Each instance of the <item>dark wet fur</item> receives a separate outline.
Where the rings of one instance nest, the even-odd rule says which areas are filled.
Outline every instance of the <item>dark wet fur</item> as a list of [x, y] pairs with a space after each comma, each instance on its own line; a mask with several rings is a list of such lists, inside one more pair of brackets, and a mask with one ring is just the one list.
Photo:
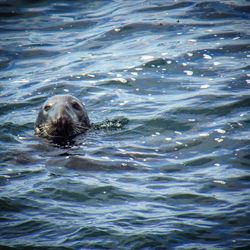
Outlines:
[[[35, 130], [37, 135], [43, 137], [50, 139], [65, 139], [67, 140], [73, 138], [73, 137], [86, 131], [90, 128], [90, 124], [88, 116], [84, 106], [79, 100], [74, 97], [70, 96], [55, 96], [47, 100], [39, 112], [35, 125]], [[80, 104], [78, 110], [74, 110], [74, 108], [70, 106], [76, 102]], [[49, 109], [45, 110], [46, 105], [50, 104]]]

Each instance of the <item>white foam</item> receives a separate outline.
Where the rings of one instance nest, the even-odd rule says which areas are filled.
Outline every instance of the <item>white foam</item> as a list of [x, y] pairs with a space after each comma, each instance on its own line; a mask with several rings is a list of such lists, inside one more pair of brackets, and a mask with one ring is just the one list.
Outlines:
[[225, 134], [227, 132], [225, 130], [221, 129], [216, 129], [215, 131], [221, 134]]
[[146, 55], [144, 56], [143, 56], [140, 58], [144, 61], [149, 61], [154, 59], [154, 56]]
[[192, 76], [193, 75], [193, 71], [187, 70], [186, 70], [183, 72], [187, 74], [185, 75]]
[[207, 54], [203, 54], [203, 58], [209, 60], [213, 59], [212, 58], [211, 56]]
[[206, 89], [210, 87], [210, 85], [206, 84], [202, 85], [199, 87], [202, 89]]

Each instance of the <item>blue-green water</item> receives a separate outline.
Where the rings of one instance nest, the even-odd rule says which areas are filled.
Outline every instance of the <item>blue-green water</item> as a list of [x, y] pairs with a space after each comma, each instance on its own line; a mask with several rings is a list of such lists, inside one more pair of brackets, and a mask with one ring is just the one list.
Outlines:
[[[0, 183], [0, 249], [250, 249], [250, 175], [249, 171], [250, 161], [250, 111], [250, 45], [250, 2], [242, 0], [220, 1], [128, 1], [20, 1], [0, 1]], [[55, 94], [72, 94], [85, 102], [91, 121], [96, 123], [119, 118], [130, 119], [123, 129], [92, 129], [87, 134], [78, 136], [74, 145], [70, 147], [58, 147], [34, 135], [33, 125], [40, 106], [46, 99]]]

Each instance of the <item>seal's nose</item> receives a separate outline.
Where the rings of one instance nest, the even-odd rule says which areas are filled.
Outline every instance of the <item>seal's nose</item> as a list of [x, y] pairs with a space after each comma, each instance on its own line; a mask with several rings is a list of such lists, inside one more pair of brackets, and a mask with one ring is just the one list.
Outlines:
[[77, 118], [76, 114], [74, 112], [71, 107], [69, 102], [65, 101], [62, 101], [55, 103], [48, 113], [48, 115], [51, 119], [51, 126], [52, 128], [50, 133], [58, 137], [70, 137], [74, 134], [76, 129], [75, 129], [74, 125]]
[[69, 109], [67, 106], [68, 105], [57, 105], [54, 109], [54, 120], [56, 123], [60, 123], [61, 125], [65, 125], [70, 118]]
[[68, 122], [68, 118], [64, 116], [59, 117], [57, 120], [57, 124], [61, 127], [63, 127], [67, 126]]
[[56, 121], [55, 124], [56, 129], [55, 132], [55, 133], [60, 136], [66, 136], [70, 133], [71, 129], [71, 124], [68, 117], [64, 116], [59, 117]]
[[57, 105], [55, 106], [53, 111], [54, 113], [54, 118], [53, 120], [54, 126], [56, 129], [55, 133], [56, 132], [59, 135], [66, 135], [70, 129], [71, 127], [71, 119], [72, 121], [68, 108], [66, 107], [68, 106], [64, 104], [62, 105]]

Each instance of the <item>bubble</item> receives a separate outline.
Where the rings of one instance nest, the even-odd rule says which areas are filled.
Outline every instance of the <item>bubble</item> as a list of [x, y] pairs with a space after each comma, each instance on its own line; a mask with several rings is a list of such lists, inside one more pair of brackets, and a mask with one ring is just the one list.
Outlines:
[[104, 156], [100, 158], [103, 158], [101, 159], [109, 160], [111, 158], [107, 156]]
[[193, 71], [187, 70], [186, 70], [183, 72], [187, 74], [185, 75], [192, 76], [193, 75]]
[[209, 133], [200, 133], [199, 136], [204, 137], [208, 137], [209, 135]]
[[125, 78], [121, 78], [117, 77], [118, 78], [113, 78], [114, 81], [120, 81], [122, 83], [127, 83], [127, 80]]
[[123, 106], [127, 104], [129, 102], [126, 100], [118, 105]]
[[226, 182], [221, 180], [215, 180], [212, 182], [216, 183], [223, 184], [223, 185], [227, 183]]
[[182, 135], [182, 132], [178, 131], [174, 131], [175, 135], [176, 134]]
[[218, 142], [219, 143], [223, 142], [225, 140], [221, 138], [215, 138], [214, 140]]
[[211, 56], [207, 54], [203, 54], [203, 58], [209, 60], [213, 59], [212, 58]]
[[206, 89], [210, 87], [210, 85], [206, 84], [202, 85], [199, 87], [202, 89]]
[[149, 61], [154, 59], [154, 56], [146, 55], [144, 56], [143, 56], [140, 58], [144, 61]]
[[167, 141], [171, 141], [173, 139], [170, 137], [166, 137], [165, 140]]
[[187, 40], [191, 43], [196, 43], [198, 41], [194, 39], [192, 39]]
[[215, 131], [221, 134], [225, 134], [227, 132], [225, 130], [221, 129], [216, 129]]
[[214, 62], [212, 63], [216, 66], [222, 64], [219, 62]]

